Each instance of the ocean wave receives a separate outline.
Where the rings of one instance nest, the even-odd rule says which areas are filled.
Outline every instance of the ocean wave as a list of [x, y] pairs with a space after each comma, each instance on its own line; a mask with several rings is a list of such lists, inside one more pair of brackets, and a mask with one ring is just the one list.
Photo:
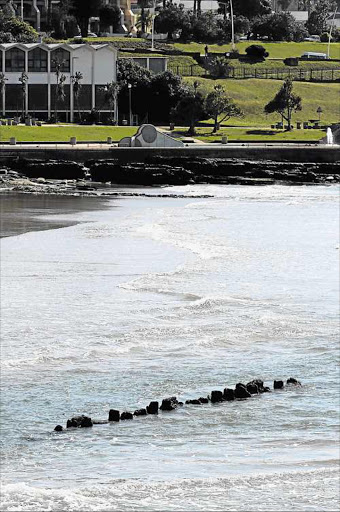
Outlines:
[[200, 511], [259, 511], [278, 510], [333, 511], [337, 509], [340, 497], [338, 482], [338, 469], [335, 463], [333, 467], [324, 467], [319, 469], [301, 470], [273, 473], [256, 473], [248, 475], [234, 475], [230, 477], [189, 479], [162, 481], [131, 479], [118, 479], [99, 484], [91, 484], [75, 488], [42, 488], [22, 483], [3, 484], [1, 498], [1, 512], [19, 511], [26, 512], [48, 512], [89, 510], [94, 511]]

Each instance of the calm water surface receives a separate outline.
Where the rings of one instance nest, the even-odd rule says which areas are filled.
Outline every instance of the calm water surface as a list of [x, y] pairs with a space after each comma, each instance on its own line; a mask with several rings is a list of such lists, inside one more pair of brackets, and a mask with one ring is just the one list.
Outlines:
[[[132, 198], [92, 201], [92, 206], [70, 198], [59, 217], [60, 197], [53, 204], [40, 196], [27, 205], [18, 195], [7, 200], [1, 245], [2, 423], [2, 476], [1, 511], [123, 510], [216, 511], [334, 511], [339, 503], [339, 354], [338, 303], [339, 208], [337, 187], [250, 187], [204, 185], [152, 190], [154, 194], [167, 192], [191, 195], [210, 194], [212, 198]], [[261, 376], [271, 386], [274, 378], [301, 378], [304, 387], [262, 395], [243, 402], [184, 407], [176, 412], [78, 431], [52, 432], [55, 425], [80, 412], [104, 419], [110, 408], [133, 410], [165, 396], [176, 395], [183, 400], [207, 395], [210, 391]]]

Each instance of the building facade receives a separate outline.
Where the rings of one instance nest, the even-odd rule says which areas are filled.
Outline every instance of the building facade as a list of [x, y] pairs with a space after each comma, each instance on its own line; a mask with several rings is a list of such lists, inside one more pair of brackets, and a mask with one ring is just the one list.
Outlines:
[[[90, 45], [82, 44], [54, 44], [34, 43], [28, 44], [12, 43], [0, 44], [0, 71], [5, 75], [5, 85], [1, 93], [0, 106], [3, 115], [14, 117], [23, 113], [42, 119], [50, 118], [56, 108], [57, 69], [60, 65], [60, 71], [66, 78], [64, 87], [65, 97], [63, 101], [58, 101], [58, 110], [61, 119], [72, 122], [76, 118], [78, 108], [83, 112], [89, 112], [94, 108], [105, 112], [109, 111], [108, 105], [104, 105], [105, 85], [117, 80], [117, 49], [107, 44]], [[72, 77], [79, 71], [83, 77], [81, 81], [81, 92], [76, 102], [74, 94]], [[22, 73], [27, 73], [27, 83], [24, 97], [20, 80]], [[23, 97], [25, 104], [23, 109]]]

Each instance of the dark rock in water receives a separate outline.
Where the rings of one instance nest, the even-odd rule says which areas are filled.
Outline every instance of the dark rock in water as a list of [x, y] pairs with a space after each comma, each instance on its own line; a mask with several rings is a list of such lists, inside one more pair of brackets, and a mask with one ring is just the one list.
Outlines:
[[265, 386], [261, 392], [271, 392], [271, 389], [269, 387]]
[[226, 401], [231, 401], [235, 399], [235, 395], [234, 390], [229, 388], [225, 388], [223, 394], [223, 399]]
[[92, 419], [89, 417], [83, 416], [81, 421], [80, 426], [84, 428], [92, 427], [93, 425]]
[[251, 397], [251, 395], [244, 384], [240, 383], [237, 383], [234, 391], [235, 397], [236, 398], [247, 398]]
[[158, 414], [159, 405], [158, 401], [151, 401], [149, 405], [149, 406], [146, 407], [146, 410], [148, 414]]
[[143, 409], [136, 410], [134, 413], [134, 416], [143, 416], [147, 415], [147, 412], [145, 408], [141, 408]]
[[284, 384], [282, 380], [274, 380], [274, 389], [282, 389], [284, 386]]
[[248, 385], [256, 385], [258, 389], [258, 392], [262, 392], [264, 386], [264, 382], [262, 380], [258, 379], [255, 379], [247, 383], [246, 387], [248, 387]]
[[294, 385], [301, 386], [301, 382], [294, 378], [290, 378], [287, 380], [287, 384]]
[[250, 383], [246, 385], [246, 388], [249, 393], [253, 395], [254, 394], [259, 394], [259, 390], [257, 385], [252, 383]]
[[186, 400], [186, 402], [184, 403], [189, 404], [196, 405], [200, 405], [203, 404], [199, 401], [201, 400], [196, 399], [192, 399], [190, 400]]
[[98, 425], [107, 424], [108, 422], [108, 420], [92, 420], [93, 424], [94, 425]]
[[122, 413], [120, 419], [123, 420], [132, 420], [133, 418], [133, 414], [130, 412], [125, 412], [127, 411], [123, 412]]
[[54, 431], [58, 431], [57, 432], [63, 431], [63, 427], [61, 425], [57, 425], [54, 429]]
[[211, 394], [210, 399], [212, 403], [222, 402], [223, 400], [223, 394], [222, 392], [218, 390], [215, 390], [211, 392]]
[[170, 398], [163, 399], [160, 408], [163, 411], [169, 411], [173, 410], [178, 407], [178, 402], [176, 397], [168, 397]]
[[183, 402], [179, 401], [177, 403], [178, 406], [182, 406], [185, 404]]
[[118, 422], [120, 419], [120, 412], [117, 410], [112, 410], [112, 408], [109, 412], [109, 421], [113, 421]]
[[91, 418], [84, 415], [83, 415], [71, 418], [71, 420], [67, 420], [67, 428], [74, 427], [80, 427], [85, 428], [92, 427], [93, 423]]
[[206, 397], [201, 397], [200, 396], [199, 401], [203, 404], [209, 403], [209, 399]]

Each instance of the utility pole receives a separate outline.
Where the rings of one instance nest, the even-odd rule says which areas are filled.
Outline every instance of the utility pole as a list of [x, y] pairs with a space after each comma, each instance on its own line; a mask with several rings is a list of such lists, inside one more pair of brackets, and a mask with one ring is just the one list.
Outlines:
[[234, 24], [233, 7], [233, 0], [230, 0], [230, 4], [231, 18], [231, 36], [232, 50], [235, 50], [235, 43], [234, 28]]

